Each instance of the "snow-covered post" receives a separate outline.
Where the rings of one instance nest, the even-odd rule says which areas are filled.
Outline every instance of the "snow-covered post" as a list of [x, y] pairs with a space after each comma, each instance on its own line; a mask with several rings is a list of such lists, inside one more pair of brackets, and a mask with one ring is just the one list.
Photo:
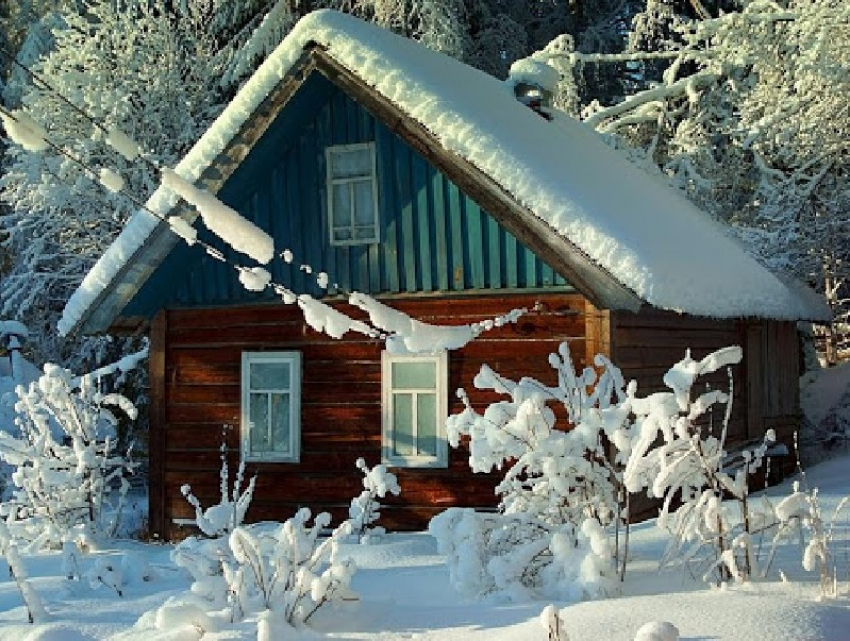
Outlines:
[[569, 641], [569, 637], [558, 612], [554, 605], [547, 605], [541, 613], [540, 617], [540, 621], [543, 627], [548, 633], [548, 641]]

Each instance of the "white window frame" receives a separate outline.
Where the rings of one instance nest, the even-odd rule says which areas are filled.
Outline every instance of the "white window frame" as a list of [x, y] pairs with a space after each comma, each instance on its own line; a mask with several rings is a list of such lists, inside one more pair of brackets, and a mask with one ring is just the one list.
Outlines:
[[[326, 148], [326, 177], [329, 241], [332, 246], [346, 246], [366, 244], [374, 244], [380, 242], [380, 235], [376, 155], [374, 142], [330, 146]], [[350, 184], [367, 181], [371, 182], [371, 187], [373, 210], [372, 214], [373, 228], [373, 234], [367, 238], [353, 238], [353, 222], [356, 221], [354, 191], [350, 190], [349, 201], [351, 210], [352, 232], [352, 238], [346, 239], [337, 239], [335, 232], [338, 227], [335, 223], [334, 200], [334, 186], [341, 184]], [[332, 160], [334, 152], [358, 151], [364, 149], [369, 150], [371, 159], [370, 174], [359, 176], [340, 178], [334, 178]]]
[[[399, 354], [382, 351], [382, 462], [389, 466], [400, 467], [444, 468], [448, 466], [448, 446], [445, 423], [448, 416], [448, 356], [446, 351], [428, 355], [410, 354]], [[436, 456], [430, 455], [401, 456], [393, 453], [393, 401], [395, 391], [392, 386], [392, 364], [400, 362], [427, 362], [436, 362], [436, 411], [437, 423], [436, 427], [437, 447]], [[416, 394], [417, 390], [405, 389], [404, 393]], [[416, 421], [414, 420], [414, 431], [416, 428]]]
[[[286, 462], [297, 463], [300, 459], [301, 421], [301, 380], [302, 376], [301, 353], [296, 351], [275, 351], [273, 352], [243, 352], [241, 367], [241, 424], [240, 443], [243, 460], [263, 462]], [[254, 390], [250, 389], [250, 365], [257, 363], [288, 363], [290, 367], [290, 384], [288, 389], [270, 390], [261, 390], [270, 393], [288, 393], [290, 397], [290, 419], [289, 454], [272, 451], [262, 452], [252, 452], [250, 448], [250, 437], [253, 426], [250, 421], [250, 413], [249, 409], [250, 395]]]

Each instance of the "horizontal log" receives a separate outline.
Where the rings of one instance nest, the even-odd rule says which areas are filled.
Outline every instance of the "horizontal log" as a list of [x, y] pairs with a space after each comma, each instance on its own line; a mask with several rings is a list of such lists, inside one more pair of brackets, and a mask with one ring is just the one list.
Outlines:
[[717, 319], [680, 314], [658, 310], [646, 309], [637, 314], [626, 312], [612, 312], [611, 316], [612, 326], [615, 330], [638, 329], [679, 328], [698, 331], [703, 330], [723, 330], [735, 334], [739, 329], [742, 323], [734, 319]]
[[[517, 293], [490, 295], [475, 294], [468, 296], [432, 296], [389, 298], [380, 298], [385, 304], [429, 322], [442, 318], [454, 318], [463, 323], [501, 315], [517, 307], [533, 308], [537, 303], [542, 311], [538, 313], [558, 316], [581, 313], [584, 309], [584, 298], [577, 294], [532, 292], [527, 294]], [[301, 311], [296, 307], [277, 303], [261, 305], [231, 306], [224, 308], [169, 310], [168, 315], [168, 327], [177, 329], [184, 326], [205, 327], [216, 329], [256, 324], [270, 324], [287, 321], [302, 322]], [[364, 316], [363, 312], [339, 300], [327, 300], [326, 302], [352, 316]]]
[[614, 339], [616, 347], [616, 356], [621, 357], [621, 350], [625, 348], [649, 348], [680, 353], [679, 359], [683, 358], [686, 350], [690, 349], [693, 357], [698, 352], [704, 355], [721, 348], [733, 345], [741, 345], [740, 336], [723, 332], [700, 332], [688, 333], [672, 330], [658, 330], [658, 333], [645, 331], [635, 332], [617, 332]]

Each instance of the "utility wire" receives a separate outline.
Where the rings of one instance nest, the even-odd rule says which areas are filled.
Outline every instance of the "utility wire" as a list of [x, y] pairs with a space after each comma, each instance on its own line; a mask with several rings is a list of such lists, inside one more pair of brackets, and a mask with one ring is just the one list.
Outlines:
[[[128, 200], [136, 207], [154, 216], [157, 220], [166, 224], [174, 231], [172, 224], [167, 217], [153, 210], [145, 203], [122, 187], [119, 191], [114, 191], [106, 186], [102, 181], [96, 169], [72, 153], [45, 137], [41, 138], [53, 151], [69, 160], [81, 168], [83, 172], [90, 180], [101, 188], [110, 192], [119, 194]], [[228, 265], [238, 272], [251, 272], [251, 269], [231, 260], [219, 249], [213, 245], [199, 238], [195, 237], [190, 244], [197, 244], [207, 252], [212, 258]], [[265, 286], [273, 290], [277, 295], [298, 298], [298, 294], [294, 291], [282, 284], [270, 280]], [[0, 106], [0, 114], [18, 123], [22, 126], [27, 126], [11, 112], [4, 107]], [[372, 327], [372, 333], [368, 334], [371, 338], [385, 339], [389, 335]], [[182, 236], [175, 231], [174, 233], [185, 240]]]
[[[213, 258], [227, 264], [240, 273], [251, 272], [250, 268], [245, 267], [227, 258], [223, 252], [213, 245], [195, 237], [192, 243], [178, 234], [168, 218], [154, 211], [138, 198], [124, 189], [123, 183], [119, 190], [113, 190], [105, 185], [96, 169], [91, 166], [44, 135], [43, 141], [56, 152], [80, 167], [88, 178], [103, 189], [124, 197], [136, 207], [147, 212], [159, 221], [168, 225], [171, 230], [189, 244], [198, 244]], [[0, 53], [21, 69], [36, 83], [54, 95], [105, 135], [109, 139], [111, 132], [95, 118], [66, 97], [38, 74], [22, 63], [4, 46], [0, 43]], [[268, 287], [281, 297], [298, 297], [297, 293], [289, 288], [270, 279], [264, 288]], [[373, 338], [387, 339], [390, 334], [364, 324], [360, 324], [371, 329], [367, 335]], [[161, 173], [162, 168], [141, 153], [136, 158], [141, 160], [157, 173]], [[25, 126], [14, 114], [4, 107], [0, 105], [0, 113], [14, 121]], [[346, 294], [352, 294], [335, 286], [336, 290]], [[274, 252], [279, 258], [286, 252]], [[307, 273], [313, 273], [311, 266], [307, 266]]]
[[[18, 60], [16, 56], [4, 45], [0, 44], [0, 55], [7, 58], [13, 64], [25, 72], [35, 84], [46, 90], [72, 109], [75, 112], [104, 134], [108, 139], [111, 132], [100, 122], [79, 106], [65, 96], [40, 75]], [[140, 154], [138, 158], [152, 169], [158, 172], [160, 168], [156, 163], [148, 158], [144, 154]]]

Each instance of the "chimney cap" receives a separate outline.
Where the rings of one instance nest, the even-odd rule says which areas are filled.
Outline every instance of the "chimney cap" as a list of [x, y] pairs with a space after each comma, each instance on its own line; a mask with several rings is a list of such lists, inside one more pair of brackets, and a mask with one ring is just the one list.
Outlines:
[[507, 82], [511, 86], [517, 100], [537, 111], [551, 107], [553, 94], [560, 79], [560, 73], [554, 68], [544, 62], [531, 58], [525, 58], [516, 61], [512, 64]]

